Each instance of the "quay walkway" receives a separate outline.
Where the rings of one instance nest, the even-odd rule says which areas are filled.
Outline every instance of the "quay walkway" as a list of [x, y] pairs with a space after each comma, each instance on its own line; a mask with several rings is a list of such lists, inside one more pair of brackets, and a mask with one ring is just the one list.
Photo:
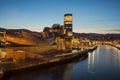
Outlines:
[[45, 61], [39, 61], [31, 63], [27, 63], [17, 64], [17, 63], [11, 66], [8, 66], [7, 68], [7, 66], [1, 70], [0, 77], [4, 77], [5, 74], [9, 74], [10, 73], [11, 74], [16, 72], [17, 71], [18, 72], [19, 71], [32, 70], [36, 68], [43, 68], [49, 66], [55, 65], [58, 64], [62, 64], [63, 63], [72, 61], [78, 57], [79, 58], [82, 56], [88, 55], [86, 54], [90, 51], [94, 51], [92, 50], [96, 49], [97, 46], [95, 46], [81, 51], [80, 50], [78, 51], [73, 51], [73, 53], [63, 53], [59, 55], [54, 55], [54, 58], [43, 60]]

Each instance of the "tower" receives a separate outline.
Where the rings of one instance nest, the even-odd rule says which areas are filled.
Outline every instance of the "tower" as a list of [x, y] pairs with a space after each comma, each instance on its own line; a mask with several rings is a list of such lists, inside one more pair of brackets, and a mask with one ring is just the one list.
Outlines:
[[72, 51], [72, 39], [73, 35], [72, 30], [73, 32], [72, 27], [72, 14], [64, 14], [64, 27], [66, 31], [66, 35], [67, 35], [65, 39], [65, 47], [67, 51]]
[[64, 17], [64, 27], [66, 30], [66, 32], [67, 36], [72, 37], [72, 30], [73, 32], [72, 27], [72, 14], [65, 14]]

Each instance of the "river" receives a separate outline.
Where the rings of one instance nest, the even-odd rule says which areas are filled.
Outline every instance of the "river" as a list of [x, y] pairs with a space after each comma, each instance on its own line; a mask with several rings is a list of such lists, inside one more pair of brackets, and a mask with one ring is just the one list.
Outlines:
[[88, 57], [82, 60], [75, 61], [70, 63], [60, 65], [59, 63], [58, 65], [45, 69], [41, 70], [37, 70], [29, 72], [27, 72], [20, 74], [22, 73], [17, 73], [8, 77], [10, 78], [7, 80], [120, 80], [120, 50], [117, 49], [117, 48], [107, 45], [100, 45], [96, 50], [90, 53], [88, 53]]

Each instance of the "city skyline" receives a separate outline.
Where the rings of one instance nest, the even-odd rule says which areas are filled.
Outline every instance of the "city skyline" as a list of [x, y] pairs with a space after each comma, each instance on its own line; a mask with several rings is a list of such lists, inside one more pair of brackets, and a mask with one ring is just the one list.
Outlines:
[[11, 29], [9, 28], [16, 29], [29, 29], [35, 31], [42, 31], [44, 27], [50, 27], [54, 24], [57, 23], [63, 25], [64, 23], [64, 14], [70, 13], [73, 14], [73, 30], [74, 32], [87, 33], [120, 33], [120, 9], [119, 11], [120, 5], [119, 6], [120, 2], [119, 0], [0, 0], [0, 27]]

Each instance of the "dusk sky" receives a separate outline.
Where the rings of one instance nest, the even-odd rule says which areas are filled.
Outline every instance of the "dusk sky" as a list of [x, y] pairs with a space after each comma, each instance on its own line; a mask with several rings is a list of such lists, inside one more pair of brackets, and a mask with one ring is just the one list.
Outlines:
[[68, 13], [72, 13], [73, 15], [73, 30], [74, 32], [87, 33], [109, 33], [120, 33], [120, 0], [0, 0], [0, 27], [10, 29], [24, 29], [22, 28], [29, 29], [35, 31], [42, 31], [44, 27], [51, 27], [53, 24], [58, 23], [62, 25], [63, 25], [64, 19], [64, 14]]

